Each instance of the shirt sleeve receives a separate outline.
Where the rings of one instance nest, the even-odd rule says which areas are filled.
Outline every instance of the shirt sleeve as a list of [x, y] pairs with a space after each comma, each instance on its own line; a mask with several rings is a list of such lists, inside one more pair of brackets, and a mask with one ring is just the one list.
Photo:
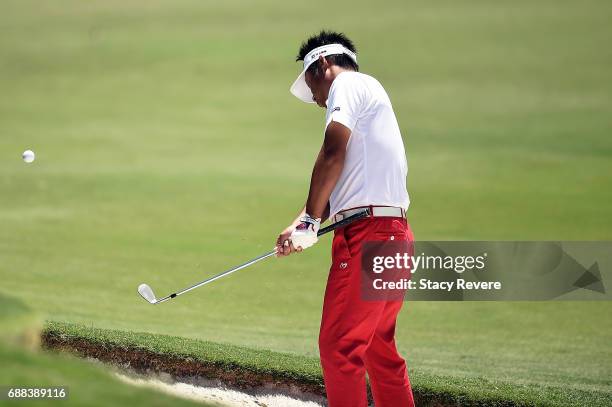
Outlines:
[[326, 128], [332, 120], [333, 121], [340, 123], [353, 131], [356, 123], [362, 112], [363, 98], [363, 84], [359, 81], [351, 80], [347, 77], [339, 76], [333, 83], [328, 96], [326, 118]]

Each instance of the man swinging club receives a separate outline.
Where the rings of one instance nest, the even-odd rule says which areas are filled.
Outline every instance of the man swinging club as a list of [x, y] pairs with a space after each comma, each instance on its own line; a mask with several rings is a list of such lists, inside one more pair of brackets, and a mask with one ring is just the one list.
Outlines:
[[398, 353], [394, 339], [396, 319], [403, 301], [365, 301], [360, 297], [361, 247], [363, 242], [391, 240], [413, 242], [413, 235], [405, 217], [409, 202], [406, 186], [407, 165], [404, 147], [397, 121], [388, 96], [379, 82], [370, 76], [359, 72], [354, 44], [342, 33], [322, 31], [302, 44], [297, 59], [304, 62], [303, 70], [291, 87], [291, 93], [304, 102], [317, 104], [326, 110], [324, 141], [313, 168], [307, 202], [299, 217], [281, 233], [276, 241], [278, 256], [285, 256], [308, 248], [317, 242], [317, 235], [321, 222], [329, 217], [335, 222], [370, 207], [370, 216], [335, 231], [332, 247], [332, 262], [326, 287], [319, 338], [320, 355], [329, 407], [366, 407], [367, 403], [365, 375], [367, 371], [376, 407], [415, 406], [405, 362]]

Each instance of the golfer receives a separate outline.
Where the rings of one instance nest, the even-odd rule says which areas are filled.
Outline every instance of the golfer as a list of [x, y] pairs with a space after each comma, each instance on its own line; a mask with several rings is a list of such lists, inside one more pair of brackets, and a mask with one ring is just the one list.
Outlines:
[[299, 216], [279, 236], [276, 243], [278, 255], [283, 256], [309, 248], [317, 242], [317, 235], [321, 222], [328, 218], [336, 222], [369, 207], [372, 215], [335, 231], [332, 247], [332, 262], [326, 287], [319, 338], [320, 355], [329, 407], [367, 407], [366, 372], [369, 378], [376, 407], [414, 406], [414, 402], [405, 362], [398, 353], [394, 339], [396, 320], [403, 301], [364, 301], [360, 294], [361, 245], [367, 241], [413, 241], [413, 236], [405, 217], [409, 202], [406, 186], [407, 162], [399, 127], [387, 93], [376, 79], [358, 71], [356, 48], [344, 34], [323, 30], [302, 44], [297, 59], [303, 62], [303, 70], [291, 87], [291, 93], [304, 102], [315, 103], [326, 110], [324, 141], [313, 168], [307, 201]]

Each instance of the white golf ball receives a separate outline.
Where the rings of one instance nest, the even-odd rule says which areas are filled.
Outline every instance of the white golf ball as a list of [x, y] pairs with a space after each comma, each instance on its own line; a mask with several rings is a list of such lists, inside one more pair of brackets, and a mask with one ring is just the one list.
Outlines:
[[22, 157], [24, 162], [27, 163], [32, 163], [35, 159], [35, 153], [31, 150], [27, 150], [23, 152]]

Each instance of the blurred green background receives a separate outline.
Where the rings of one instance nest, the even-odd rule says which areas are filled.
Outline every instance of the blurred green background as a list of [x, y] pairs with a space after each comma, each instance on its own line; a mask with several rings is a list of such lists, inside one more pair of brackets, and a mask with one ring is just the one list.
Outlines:
[[[311, 167], [322, 140], [323, 111], [295, 99], [287, 90], [301, 67], [293, 61], [302, 40], [323, 27], [343, 31], [357, 43], [362, 71], [378, 78], [389, 92], [403, 133], [409, 160], [410, 221], [417, 239], [456, 240], [612, 240], [612, 50], [612, 4], [608, 1], [465, 1], [315, 2], [292, 3], [265, 1], [0, 1], [0, 290], [13, 293], [51, 320], [79, 322], [94, 326], [163, 333], [311, 355], [316, 354], [321, 303], [329, 261], [329, 238], [300, 256], [268, 261], [165, 306], [150, 307], [135, 294], [138, 283], [148, 282], [161, 296], [271, 249], [277, 233], [289, 223], [305, 200]], [[407, 303], [398, 323], [398, 343], [412, 369], [461, 377], [487, 376], [515, 383], [538, 383], [612, 392], [612, 306], [608, 303], [555, 303]], [[38, 156], [32, 165], [22, 163], [20, 153], [31, 147]]]
[[[2, 364], [0, 371], [0, 384], [2, 405], [35, 406], [89, 406], [93, 407], [115, 405], [123, 406], [127, 405], [166, 406], [186, 407], [198, 405], [202, 405], [143, 389], [136, 389], [131, 385], [112, 378], [104, 367], [83, 361], [67, 355], [45, 354], [34, 351], [36, 338], [33, 333], [40, 331], [39, 315], [20, 300], [0, 293], [0, 360]], [[24, 388], [46, 389], [51, 386], [61, 388], [66, 398], [39, 397], [35, 399], [27, 400], [21, 396]], [[48, 392], [54, 395], [61, 394], [58, 390]], [[9, 390], [12, 386], [14, 396], [10, 396]], [[19, 400], [7, 400], [14, 397]], [[120, 372], [116, 368], [113, 373]]]

